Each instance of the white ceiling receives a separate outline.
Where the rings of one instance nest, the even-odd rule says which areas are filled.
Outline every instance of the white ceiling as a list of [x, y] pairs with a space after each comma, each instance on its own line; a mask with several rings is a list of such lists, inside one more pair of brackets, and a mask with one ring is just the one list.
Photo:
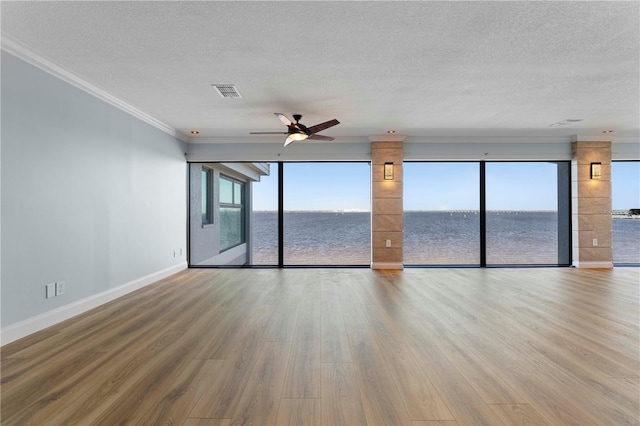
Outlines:
[[[285, 131], [272, 112], [301, 113], [307, 126], [335, 118], [342, 124], [323, 132], [340, 142], [392, 130], [411, 137], [443, 135], [458, 136], [563, 136], [571, 134], [598, 134], [611, 128], [616, 136], [639, 135], [640, 2], [136, 2], [97, 1], [77, 2], [1, 2], [2, 35], [178, 131], [200, 130], [197, 140], [220, 141], [236, 137], [252, 142], [271, 139], [263, 136], [248, 136], [249, 131]], [[210, 85], [216, 83], [235, 83], [243, 99], [222, 99]], [[550, 124], [575, 117], [585, 121], [561, 128], [549, 128]]]

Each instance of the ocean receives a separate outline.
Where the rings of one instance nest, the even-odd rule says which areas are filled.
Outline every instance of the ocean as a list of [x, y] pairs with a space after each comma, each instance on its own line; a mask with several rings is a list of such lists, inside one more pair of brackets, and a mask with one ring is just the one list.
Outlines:
[[[368, 265], [370, 261], [370, 212], [285, 212], [284, 219], [284, 265]], [[476, 265], [480, 263], [479, 244], [479, 215], [477, 211], [413, 211], [404, 213], [404, 265]], [[492, 211], [487, 213], [487, 264], [557, 264], [557, 212], [539, 211]], [[277, 212], [254, 212], [252, 229], [254, 265], [276, 265], [278, 256]], [[613, 219], [614, 263], [640, 263], [640, 219]]]

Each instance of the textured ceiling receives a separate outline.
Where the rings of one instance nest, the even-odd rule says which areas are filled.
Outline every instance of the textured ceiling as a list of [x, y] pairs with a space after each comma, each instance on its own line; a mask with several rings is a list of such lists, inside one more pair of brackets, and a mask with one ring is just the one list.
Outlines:
[[[612, 128], [616, 135], [638, 135], [639, 122], [639, 36], [640, 2], [136, 2], [1, 2], [1, 32], [41, 56], [179, 131], [200, 130], [199, 138], [242, 137], [254, 142], [268, 138], [248, 135], [249, 131], [285, 131], [272, 112], [300, 113], [308, 126], [337, 117], [342, 124], [322, 133], [344, 139], [384, 133], [390, 128], [408, 136], [459, 135], [557, 136], [571, 134], [598, 134]], [[210, 85], [216, 83], [235, 83], [243, 99], [222, 99]], [[548, 125], [569, 118], [581, 118], [585, 121], [557, 129]]]

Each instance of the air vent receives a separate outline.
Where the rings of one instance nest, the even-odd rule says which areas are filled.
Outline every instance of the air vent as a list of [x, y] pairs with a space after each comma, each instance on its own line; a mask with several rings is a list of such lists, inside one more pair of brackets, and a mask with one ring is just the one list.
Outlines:
[[235, 85], [231, 84], [213, 84], [212, 86], [214, 87], [222, 98], [240, 98], [242, 97]]

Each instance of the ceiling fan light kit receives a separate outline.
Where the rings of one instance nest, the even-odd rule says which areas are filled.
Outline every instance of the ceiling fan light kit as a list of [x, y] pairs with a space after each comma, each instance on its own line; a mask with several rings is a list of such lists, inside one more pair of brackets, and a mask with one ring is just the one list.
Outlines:
[[332, 120], [309, 127], [304, 125], [299, 122], [302, 117], [300, 114], [294, 114], [293, 116], [295, 123], [282, 113], [274, 113], [279, 120], [288, 127], [287, 132], [250, 132], [250, 134], [283, 134], [287, 135], [284, 145], [285, 147], [296, 141], [300, 141], [308, 139], [313, 140], [319, 140], [331, 142], [334, 138], [317, 134], [321, 131], [341, 123], [336, 119]]

